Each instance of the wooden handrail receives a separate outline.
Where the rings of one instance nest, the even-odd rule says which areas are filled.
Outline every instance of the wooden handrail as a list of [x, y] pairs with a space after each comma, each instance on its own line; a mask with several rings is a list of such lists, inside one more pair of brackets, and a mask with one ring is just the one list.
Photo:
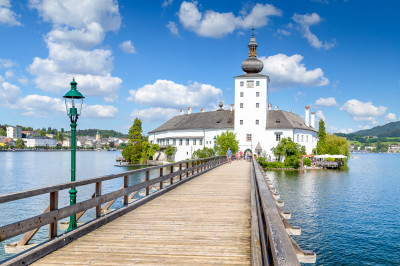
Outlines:
[[[50, 223], [51, 234], [50, 235], [51, 238], [56, 236], [56, 229], [57, 221], [78, 213], [83, 212], [91, 208], [95, 208], [95, 218], [99, 218], [100, 214], [101, 204], [114, 201], [120, 197], [124, 197], [124, 205], [128, 204], [129, 194], [136, 194], [136, 192], [145, 188], [148, 196], [148, 188], [158, 183], [162, 184], [163, 181], [173, 178], [177, 176], [181, 177], [187, 175], [189, 172], [194, 173], [195, 170], [202, 169], [215, 167], [225, 161], [225, 156], [214, 157], [167, 164], [162, 166], [152, 167], [130, 171], [118, 174], [89, 179], [63, 184], [3, 195], [0, 196], [0, 203], [8, 202], [20, 199], [27, 198], [47, 193], [51, 194], [51, 207], [49, 211], [33, 217], [0, 227], [0, 242], [10, 238], [41, 227]], [[78, 203], [74, 205], [58, 208], [58, 192], [61, 190], [88, 184], [96, 184], [95, 197]], [[105, 194], [101, 194], [101, 187], [102, 181], [118, 178], [124, 177], [124, 185], [118, 190]], [[142, 182], [128, 187], [127, 179], [129, 175], [138, 173], [146, 171], [146, 179]], [[149, 171], [156, 169], [161, 169], [176, 166], [180, 169], [175, 172], [171, 171], [170, 173], [163, 175], [161, 170], [161, 175], [153, 179], [149, 179]], [[183, 163], [191, 163], [192, 167], [183, 169], [179, 167]], [[201, 161], [206, 163], [193, 165], [195, 161]]]
[[252, 254], [252, 258], [258, 258], [258, 261], [253, 264], [262, 265], [300, 265], [300, 264], [290, 239], [282, 222], [281, 217], [271, 195], [266, 182], [257, 163], [254, 159], [252, 165], [253, 170], [252, 172], [254, 181], [252, 182], [255, 187], [255, 200], [257, 205], [258, 225], [258, 229], [252, 228], [252, 230], [258, 230], [259, 237], [261, 248], [257, 249], [253, 248], [252, 251], [257, 252], [261, 252], [261, 254]]

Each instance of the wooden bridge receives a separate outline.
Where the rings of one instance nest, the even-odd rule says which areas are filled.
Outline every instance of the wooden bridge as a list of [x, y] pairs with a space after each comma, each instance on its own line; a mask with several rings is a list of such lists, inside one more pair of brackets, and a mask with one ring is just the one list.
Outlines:
[[[0, 241], [25, 233], [18, 245], [26, 244], [40, 226], [49, 225], [49, 236], [50, 240], [2, 262], [6, 265], [26, 265], [32, 263], [36, 265], [119, 265], [146, 264], [180, 264], [189, 265], [212, 264], [247, 265], [299, 265], [299, 262], [315, 262], [316, 257], [314, 253], [301, 250], [288, 234], [300, 234], [300, 229], [289, 224], [286, 219], [291, 216], [280, 209], [283, 203], [278, 201], [279, 197], [260, 167], [256, 162], [235, 161], [227, 165], [223, 156], [182, 162], [136, 170], [124, 173], [9, 194], [0, 196], [0, 203], [8, 202], [48, 193], [50, 194], [50, 204], [46, 213], [11, 224], [0, 227]], [[74, 205], [58, 208], [58, 191], [89, 184], [95, 184], [93, 197]], [[71, 231], [57, 235], [57, 228], [60, 220], [75, 214], [79, 217], [90, 208], [95, 208], [95, 219]], [[123, 177], [122, 186], [119, 190], [102, 195], [102, 185], [104, 181]], [[128, 176], [145, 171], [146, 177], [142, 183], [128, 186]], [[123, 198], [124, 207], [102, 216], [102, 209], [109, 208], [119, 197]], [[159, 170], [159, 177], [150, 178], [150, 171]], [[139, 193], [145, 194], [140, 199], [128, 203]]]

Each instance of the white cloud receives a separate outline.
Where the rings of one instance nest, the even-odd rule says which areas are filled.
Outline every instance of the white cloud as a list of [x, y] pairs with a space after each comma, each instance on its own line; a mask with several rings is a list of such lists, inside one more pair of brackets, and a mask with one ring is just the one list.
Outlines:
[[384, 115], [388, 107], [382, 106], [377, 107], [372, 104], [372, 102], [362, 102], [358, 100], [354, 99], [351, 100], [347, 101], [341, 108], [340, 106], [340, 110], [343, 110], [356, 121], [363, 122], [368, 122], [373, 124], [377, 124], [376, 118]]
[[193, 108], [205, 108], [214, 106], [222, 95], [222, 90], [211, 85], [207, 84], [202, 84], [195, 82], [186, 86], [167, 80], [158, 80], [153, 84], [148, 84], [136, 90], [129, 90], [130, 97], [127, 100], [153, 107], [174, 108], [182, 108], [191, 106]]
[[392, 122], [397, 121], [397, 119], [396, 114], [392, 113], [388, 113], [385, 117], [385, 121], [388, 122]]
[[339, 133], [343, 133], [348, 134], [353, 132], [355, 131], [351, 128], [346, 128], [348, 129], [343, 129], [339, 130]]
[[291, 35], [291, 32], [288, 31], [283, 29], [278, 29], [276, 33], [280, 35], [288, 36]]
[[53, 98], [48, 96], [34, 95], [27, 95], [27, 96], [19, 98], [13, 108], [23, 111], [22, 115], [39, 117], [52, 115], [56, 113], [62, 113], [62, 112], [66, 113], [65, 105], [63, 101], [59, 98]]
[[164, 0], [164, 2], [162, 4], [162, 8], [165, 8], [169, 6], [173, 3], [173, 0]]
[[356, 127], [363, 130], [368, 129], [371, 127], [368, 125], [359, 125]]
[[4, 59], [0, 58], [0, 68], [10, 68], [16, 65], [15, 64], [13, 61], [12, 61], [8, 59]]
[[131, 118], [135, 118], [137, 117], [143, 121], [143, 122], [147, 122], [162, 123], [179, 114], [179, 112], [177, 109], [171, 108], [152, 107], [152, 108], [143, 109], [139, 110], [133, 110], [131, 114]]
[[132, 54], [136, 53], [136, 52], [135, 48], [130, 40], [129, 40], [122, 42], [119, 46], [120, 49], [126, 53]]
[[8, 82], [0, 75], [0, 105], [8, 107], [9, 106], [10, 106], [16, 102], [21, 91], [19, 87]]
[[331, 42], [324, 41], [324, 42], [320, 41], [316, 35], [311, 32], [310, 27], [310, 26], [315, 25], [321, 22], [322, 20], [318, 14], [317, 13], [307, 14], [303, 14], [305, 15], [295, 13], [292, 18], [296, 23], [298, 23], [303, 34], [303, 37], [306, 38], [309, 43], [312, 47], [319, 48], [323, 48], [327, 50], [335, 46], [335, 41]]
[[116, 99], [122, 82], [120, 78], [110, 76], [113, 68], [113, 58], [111, 50], [91, 48], [102, 43], [107, 31], [115, 31], [119, 29], [121, 21], [117, 2], [113, 0], [100, 0], [96, 1], [84, 0], [30, 0], [30, 7], [36, 9], [44, 20], [51, 23], [53, 27], [51, 31], [45, 35], [45, 41], [49, 50], [49, 57], [44, 59], [36, 57], [28, 69], [30, 73], [36, 76], [34, 80], [37, 87], [43, 90], [58, 93], [66, 89], [73, 76], [77, 78], [83, 94], [89, 96], [103, 96], [106, 101], [112, 101]]
[[7, 24], [13, 26], [19, 26], [23, 25], [18, 21], [18, 15], [10, 9], [11, 7], [11, 5], [10, 0], [1, 0], [0, 3], [0, 24]]
[[324, 106], [326, 107], [337, 106], [337, 103], [335, 98], [333, 97], [329, 97], [327, 98], [321, 98], [317, 99], [315, 105], [318, 106]]
[[320, 110], [318, 110], [315, 115], [316, 115], [316, 117], [325, 121], [326, 123], [326, 118], [322, 111]]
[[116, 117], [118, 110], [116, 107], [109, 105], [84, 105], [82, 108], [82, 117], [95, 118], [112, 118]]
[[315, 86], [324, 86], [329, 84], [329, 79], [325, 77], [323, 72], [321, 68], [317, 68], [313, 70], [307, 70], [304, 64], [301, 63], [304, 57], [298, 54], [290, 56], [283, 54], [276, 54], [278, 55], [269, 56], [268, 58], [264, 57], [260, 57], [260, 59], [263, 63], [264, 67], [261, 73], [267, 75], [271, 78], [271, 89], [288, 88], [298, 86], [314, 87]]
[[207, 10], [203, 15], [199, 10], [196, 1], [192, 2], [183, 1], [178, 14], [180, 21], [185, 28], [192, 31], [201, 36], [208, 37], [219, 38], [231, 33], [235, 30], [240, 28], [245, 29], [251, 28], [253, 26], [257, 28], [267, 25], [269, 21], [269, 16], [280, 16], [283, 14], [280, 10], [269, 4], [256, 4], [248, 15], [243, 9], [239, 16], [235, 16], [232, 12], [226, 13], [221, 13], [211, 10]]
[[7, 70], [5, 73], [5, 77], [8, 78], [12, 78], [14, 76], [14, 72], [11, 70]]
[[166, 26], [168, 30], [169, 29], [172, 34], [179, 36], [179, 31], [175, 22], [171, 21], [170, 20]]

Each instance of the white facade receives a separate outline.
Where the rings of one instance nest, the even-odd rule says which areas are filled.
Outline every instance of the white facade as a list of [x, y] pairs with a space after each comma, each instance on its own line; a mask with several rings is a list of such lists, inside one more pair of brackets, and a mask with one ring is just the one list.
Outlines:
[[22, 138], [22, 132], [21, 128], [17, 127], [14, 127], [10, 126], [6, 128], [7, 132], [7, 137], [9, 138], [13, 138], [15, 140], [19, 138]]
[[38, 147], [56, 147], [57, 145], [57, 140], [55, 139], [43, 137], [39, 137], [37, 138], [27, 138], [23, 139], [24, 142], [26, 147], [31, 147], [29, 148]]

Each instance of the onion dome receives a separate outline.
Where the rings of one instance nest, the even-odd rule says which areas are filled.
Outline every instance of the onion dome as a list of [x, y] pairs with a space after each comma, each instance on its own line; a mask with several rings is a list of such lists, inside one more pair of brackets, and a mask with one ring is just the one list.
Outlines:
[[248, 74], [253, 73], [258, 73], [262, 71], [263, 67], [263, 62], [257, 58], [256, 48], [258, 47], [256, 40], [254, 36], [254, 29], [253, 27], [253, 32], [248, 46], [249, 48], [249, 55], [248, 59], [244, 60], [241, 65], [244, 72]]

